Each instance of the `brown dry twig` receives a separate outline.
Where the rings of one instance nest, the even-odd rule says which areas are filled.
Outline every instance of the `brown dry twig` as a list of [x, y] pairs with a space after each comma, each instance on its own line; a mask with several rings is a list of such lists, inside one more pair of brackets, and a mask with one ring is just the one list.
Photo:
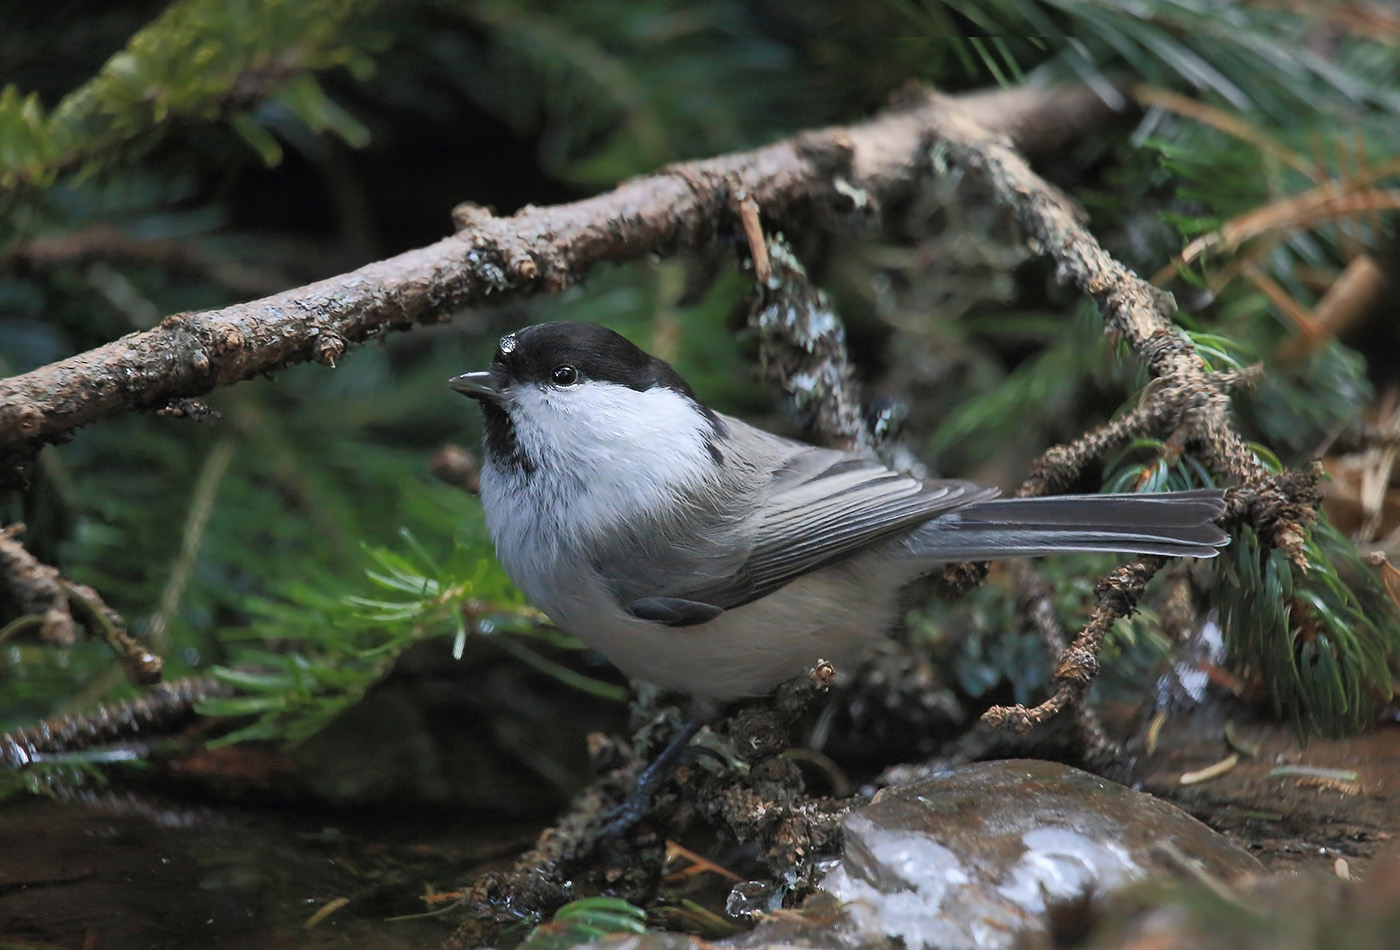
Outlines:
[[[850, 209], [854, 190], [878, 203], [908, 193], [927, 170], [931, 131], [943, 100], [912, 101], [863, 124], [806, 133], [754, 151], [679, 165], [627, 182], [604, 194], [571, 204], [540, 208], [529, 206], [504, 219], [474, 205], [457, 209], [459, 232], [432, 245], [380, 261], [353, 272], [251, 302], [202, 313], [172, 315], [157, 327], [0, 382], [0, 485], [16, 483], [38, 446], [66, 438], [73, 430], [122, 410], [153, 410], [252, 376], [312, 360], [331, 366], [349, 348], [389, 331], [438, 322], [458, 308], [497, 301], [503, 294], [559, 290], [579, 280], [594, 265], [704, 245], [732, 224], [732, 183], [736, 180], [772, 221], [828, 220]], [[1111, 112], [1089, 89], [1071, 88], [980, 97], [978, 109], [990, 126], [1010, 130], [1032, 146], [1039, 136], [1059, 137], [1101, 124]], [[1041, 112], [1059, 112], [1061, 122], [1044, 122]]]
[[163, 659], [157, 654], [148, 650], [129, 633], [121, 616], [104, 602], [92, 587], [64, 580], [63, 584], [71, 605], [77, 608], [83, 619], [85, 628], [101, 637], [115, 653], [128, 681], [137, 686], [148, 686], [158, 683], [162, 677]]
[[1311, 313], [1298, 323], [1299, 334], [1280, 344], [1275, 351], [1280, 360], [1296, 360], [1309, 356], [1327, 342], [1353, 328], [1379, 305], [1390, 290], [1390, 278], [1371, 255], [1363, 253], [1353, 258], [1338, 278], [1331, 283]]
[[17, 537], [25, 531], [25, 524], [17, 523], [5, 527], [0, 533], [0, 576], [20, 617], [0, 631], [0, 641], [30, 627], [36, 627], [43, 641], [62, 648], [70, 647], [75, 641], [75, 626], [57, 569], [42, 563], [25, 549]]
[[0, 578], [20, 616], [0, 631], [0, 641], [30, 628], [37, 629], [42, 640], [61, 648], [73, 646], [76, 633], [75, 612], [89, 634], [101, 637], [115, 652], [129, 680], [136, 685], [149, 685], [160, 681], [162, 659], [140, 645], [128, 632], [124, 621], [91, 587], [73, 582], [63, 577], [58, 570], [41, 562], [26, 550], [17, 538], [25, 529], [24, 524], [13, 524], [0, 531]]
[[760, 218], [760, 211], [757, 203], [739, 186], [734, 193], [734, 210], [741, 224], [750, 252], [755, 280], [759, 285], [766, 285], [772, 276], [772, 270]]
[[210, 677], [192, 677], [158, 685], [140, 697], [109, 705], [103, 705], [92, 711], [49, 721], [26, 729], [0, 734], [0, 765], [10, 768], [21, 768], [41, 760], [47, 755], [80, 751], [107, 744], [131, 740], [145, 740], [168, 734], [195, 718], [195, 707], [206, 699], [231, 694], [232, 688]]
[[1061, 655], [1053, 680], [1057, 689], [1050, 698], [1032, 709], [1020, 705], [994, 707], [983, 714], [983, 721], [995, 727], [1022, 733], [1030, 731], [1068, 708], [1080, 708], [1084, 695], [1099, 670], [1098, 654], [1104, 637], [1118, 619], [1131, 615], [1149, 580], [1167, 563], [1167, 559], [1156, 556], [1145, 556], [1113, 571], [1095, 586], [1098, 602], [1090, 620]]
[[[1065, 632], [1055, 613], [1052, 586], [1035, 564], [1027, 559], [1015, 559], [1008, 565], [1020, 610], [1042, 641], [1051, 657], [1062, 664], [1068, 650]], [[1095, 709], [1086, 703], [1076, 702], [1074, 708], [1080, 740], [1083, 744], [1085, 757], [1091, 761], [1104, 761], [1117, 754], [1121, 749], [1120, 745], [1109, 738]]]

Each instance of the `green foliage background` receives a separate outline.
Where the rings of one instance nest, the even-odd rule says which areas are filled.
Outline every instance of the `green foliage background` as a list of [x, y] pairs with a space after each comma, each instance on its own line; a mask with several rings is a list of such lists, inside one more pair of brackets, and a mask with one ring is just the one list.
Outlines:
[[[210, 308], [333, 273], [441, 237], [459, 200], [511, 209], [577, 197], [672, 161], [759, 145], [787, 132], [865, 117], [910, 79], [959, 90], [1002, 82], [1138, 78], [1231, 111], [1332, 176], [1355, 175], [1359, 154], [1388, 158], [1400, 152], [1400, 46], [1326, 27], [1317, 11], [1168, 0], [1025, 0], [775, 4], [734, 0], [617, 3], [486, 0], [180, 0], [112, 9], [95, 2], [0, 15], [0, 372], [21, 372], [189, 309]], [[453, 323], [350, 352], [335, 369], [308, 365], [214, 394], [218, 425], [133, 415], [101, 422], [45, 454], [30, 490], [4, 501], [5, 520], [26, 520], [31, 550], [100, 592], [166, 652], [169, 675], [220, 668], [252, 694], [216, 708], [263, 715], [251, 734], [304, 736], [367, 686], [406, 642], [460, 633], [460, 616], [439, 600], [449, 588], [481, 601], [494, 630], [540, 634], [491, 561], [471, 500], [431, 480], [426, 461], [442, 442], [476, 443], [476, 413], [444, 388], [445, 378], [484, 363], [503, 326], [562, 317], [608, 323], [671, 358], [707, 400], [726, 411], [762, 416], [769, 409], [732, 334], [745, 285], [724, 254], [712, 262], [654, 262], [596, 272], [586, 286], [512, 310], [463, 314]], [[913, 403], [908, 429], [945, 471], [1014, 484], [1031, 455], [1128, 405], [1146, 381], [1139, 366], [1102, 339], [1096, 316], [1031, 262], [998, 212], [939, 180], [871, 242], [833, 236], [816, 273], [834, 294], [868, 374]], [[1094, 212], [1094, 228], [1129, 265], [1151, 274], [1194, 237], [1245, 211], [1308, 186], [1307, 174], [1236, 137], [1158, 110], [1103, 127], [1046, 167]], [[1365, 353], [1330, 341], [1301, 362], [1271, 366], [1267, 384], [1238, 407], [1252, 435], [1293, 465], [1360, 413], [1374, 395]], [[85, 643], [65, 656], [36, 646], [6, 645], [0, 664], [0, 726], [122, 691], [105, 648]], [[1219, 369], [1256, 362], [1296, 331], [1252, 284], [1192, 295], [1225, 260], [1207, 259], [1183, 279], [1184, 322]], [[1362, 723], [1400, 635], [1364, 568], [1348, 575], [1367, 603], [1342, 708], [1318, 712], [1315, 692], [1275, 688], [1279, 711], [1323, 731]], [[1384, 254], [1386, 224], [1329, 222], [1284, 234], [1256, 262], [1300, 301], [1317, 298], [1305, 272], [1336, 269], [1360, 246]], [[1026, 698], [1025, 648], [995, 644], [1009, 618], [987, 623], [938, 608], [919, 627], [958, 652], [951, 667], [971, 695], [1007, 680]], [[1189, 463], [1168, 471], [1159, 445], [1141, 445], [1104, 474], [1104, 481], [1165, 487], [1201, 481]], [[41, 255], [34, 248], [96, 233], [104, 252]], [[1083, 602], [1074, 564], [1061, 568], [1062, 596]], [[1253, 563], [1277, 585], [1288, 569], [1261, 555]], [[128, 251], [139, 240], [176, 250], [161, 258]], [[1337, 572], [1321, 554], [1313, 572], [1328, 586]], [[1237, 646], [1270, 635], [1244, 625]], [[973, 600], [983, 617], [1002, 588]]]

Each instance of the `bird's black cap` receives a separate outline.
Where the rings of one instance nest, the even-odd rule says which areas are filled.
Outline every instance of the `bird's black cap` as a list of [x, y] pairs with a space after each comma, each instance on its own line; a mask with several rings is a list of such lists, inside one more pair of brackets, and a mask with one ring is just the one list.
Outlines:
[[530, 326], [503, 337], [493, 363], [493, 371], [498, 366], [506, 370], [508, 382], [550, 384], [555, 369], [567, 365], [577, 371], [580, 381], [610, 382], [639, 391], [665, 386], [695, 398], [685, 380], [665, 361], [650, 355], [613, 330], [594, 324], [574, 322], [557, 322]]
[[[688, 397], [708, 420], [716, 438], [726, 431], [720, 418], [696, 399], [687, 382], [665, 360], [652, 356], [613, 330], [595, 324], [576, 322], [556, 322], [529, 326], [503, 336], [489, 370], [461, 375], [449, 381], [453, 389], [481, 401], [486, 416], [487, 450], [528, 470], [532, 467], [521, 455], [504, 396], [508, 387], [522, 385], [560, 385], [558, 372], [566, 366], [577, 374], [568, 384], [594, 382], [612, 383], [643, 392], [662, 386]], [[718, 458], [718, 450], [711, 446], [711, 454]]]

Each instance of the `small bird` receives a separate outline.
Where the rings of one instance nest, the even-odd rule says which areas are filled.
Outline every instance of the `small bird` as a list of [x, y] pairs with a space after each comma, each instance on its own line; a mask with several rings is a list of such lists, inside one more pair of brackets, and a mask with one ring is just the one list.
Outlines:
[[766, 432], [706, 407], [672, 367], [610, 330], [593, 324], [560, 322], [531, 326], [503, 336], [489, 370], [453, 377], [451, 387], [481, 403], [485, 426], [480, 490], [486, 522], [502, 566], [523, 592], [563, 630], [578, 637], [629, 675], [689, 694], [701, 710], [767, 692], [826, 658], [842, 669], [896, 622], [901, 591], [912, 580], [945, 562], [1102, 551], [1211, 558], [1228, 537], [1214, 522], [1225, 506], [1219, 490], [1002, 499], [997, 489], [961, 480], [921, 480], [891, 470], [869, 455], [817, 447]]

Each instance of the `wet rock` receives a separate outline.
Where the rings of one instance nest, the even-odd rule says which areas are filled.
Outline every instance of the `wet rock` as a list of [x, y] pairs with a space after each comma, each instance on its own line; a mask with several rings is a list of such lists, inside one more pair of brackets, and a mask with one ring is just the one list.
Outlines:
[[1262, 869], [1256, 860], [1201, 823], [1163, 801], [1069, 767], [1045, 761], [1015, 760], [977, 764], [939, 773], [921, 782], [884, 789], [873, 802], [847, 816], [845, 855], [823, 882], [824, 889], [845, 904], [845, 946], [871, 946], [887, 936], [899, 938], [907, 950], [1010, 947], [1030, 933], [1045, 933], [1047, 907], [1080, 899], [1087, 893], [1102, 896], [1159, 870], [1180, 869], [1184, 858], [1223, 881]]

